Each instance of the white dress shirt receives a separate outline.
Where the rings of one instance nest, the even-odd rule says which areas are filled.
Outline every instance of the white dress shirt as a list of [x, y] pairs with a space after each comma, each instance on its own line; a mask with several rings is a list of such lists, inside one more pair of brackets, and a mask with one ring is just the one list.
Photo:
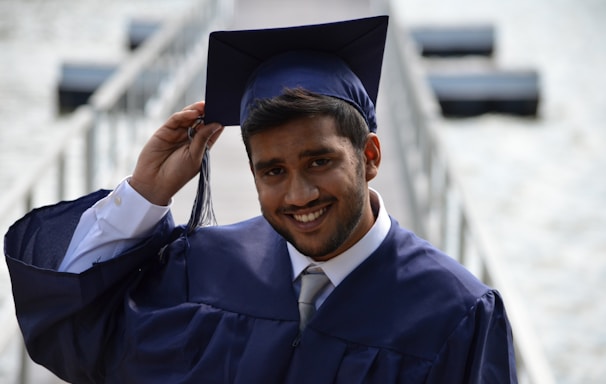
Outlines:
[[[150, 203], [132, 188], [126, 178], [111, 193], [84, 212], [75, 231], [65, 256], [59, 268], [63, 272], [79, 273], [91, 267], [93, 263], [108, 260], [115, 257], [133, 245], [147, 237], [160, 220], [169, 212], [171, 206], [158, 206]], [[293, 283], [297, 293], [300, 289], [300, 273], [311, 264], [320, 265], [330, 282], [317, 299], [316, 306], [321, 305], [329, 294], [360, 264], [375, 251], [385, 238], [390, 228], [391, 223], [381, 197], [377, 192], [371, 189], [371, 200], [375, 213], [378, 207], [377, 220], [364, 237], [343, 253], [325, 262], [317, 262], [301, 253], [291, 244], [287, 243], [294, 278]]]

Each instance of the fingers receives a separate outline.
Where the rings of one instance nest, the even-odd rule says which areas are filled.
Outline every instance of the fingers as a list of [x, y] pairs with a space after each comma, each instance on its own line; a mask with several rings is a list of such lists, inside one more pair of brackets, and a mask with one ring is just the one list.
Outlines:
[[187, 128], [191, 126], [199, 116], [204, 116], [205, 104], [202, 100], [201, 102], [197, 102], [185, 107], [180, 111], [173, 114], [167, 120], [164, 125], [164, 127], [172, 130], [176, 130], [182, 128]]
[[182, 111], [191, 110], [195, 110], [199, 112], [201, 113], [199, 114], [204, 114], [205, 101], [200, 101], [189, 105], [183, 108]]
[[186, 106], [181, 112], [177, 112], [174, 116], [174, 129], [187, 126], [188, 132], [188, 136], [191, 142], [191, 146], [190, 150], [195, 153], [199, 153], [207, 147], [210, 149], [222, 132], [224, 127], [216, 123], [205, 125], [203, 120], [200, 121], [199, 118], [204, 115], [205, 105], [205, 101], [200, 101]]
[[190, 127], [194, 123], [197, 118], [203, 114], [203, 108], [201, 113], [198, 109], [189, 109], [187, 110], [183, 110], [179, 112], [174, 113], [166, 122], [164, 126], [167, 128], [174, 130], [182, 128], [186, 128]]
[[200, 119], [204, 112], [204, 102], [198, 102], [185, 107], [182, 111], [174, 113], [165, 123], [161, 129], [157, 131], [158, 138], [161, 138], [163, 143], [172, 143], [169, 145], [185, 146], [190, 153], [193, 159], [201, 158], [207, 145], [210, 148], [218, 138], [223, 127], [216, 123], [205, 125], [203, 119]]
[[217, 140], [223, 130], [224, 127], [217, 123], [213, 123], [206, 125], [202, 123], [195, 128], [196, 132], [190, 144], [190, 151], [195, 154], [203, 154], [205, 148], [210, 149]]

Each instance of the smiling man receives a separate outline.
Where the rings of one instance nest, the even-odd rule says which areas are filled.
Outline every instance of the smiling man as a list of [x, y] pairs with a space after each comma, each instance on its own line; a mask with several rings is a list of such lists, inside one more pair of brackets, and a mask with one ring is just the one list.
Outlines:
[[[81, 383], [379, 383], [513, 383], [517, 382], [511, 331], [499, 293], [484, 285], [452, 259], [402, 227], [389, 216], [379, 194], [367, 185], [377, 175], [382, 157], [374, 112], [387, 25], [386, 16], [337, 23], [272, 30], [217, 32], [210, 37], [206, 103], [198, 102], [171, 116], [146, 143], [132, 175], [110, 192], [100, 191], [76, 200], [33, 211], [14, 225], [6, 236], [6, 251], [19, 322], [31, 357], [66, 380]], [[224, 125], [240, 124], [263, 215], [230, 226], [174, 227], [169, 211], [171, 197], [199, 171], [205, 153], [219, 137]], [[195, 124], [203, 114], [208, 124]], [[202, 187], [197, 201], [205, 201]]]

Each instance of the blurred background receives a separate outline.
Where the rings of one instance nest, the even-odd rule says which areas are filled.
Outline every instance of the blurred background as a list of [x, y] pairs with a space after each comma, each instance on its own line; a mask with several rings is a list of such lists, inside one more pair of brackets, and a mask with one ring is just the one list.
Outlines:
[[[492, 50], [489, 55], [475, 53], [444, 58], [423, 56], [416, 41], [414, 64], [400, 64], [413, 79], [411, 101], [391, 90], [392, 80], [400, 78], [398, 65], [386, 64], [379, 102], [386, 133], [395, 134], [413, 129], [393, 115], [394, 109], [411, 110], [413, 101], [420, 98], [420, 115], [436, 135], [439, 162], [454, 173], [457, 184], [454, 194], [462, 195], [473, 218], [472, 244], [478, 237], [498, 263], [495, 281], [506, 281], [505, 299], [515, 299], [515, 311], [537, 343], [532, 349], [543, 355], [554, 382], [565, 384], [603, 383], [606, 379], [606, 209], [606, 75], [606, 43], [606, 0], [490, 0], [294, 1], [260, 0], [220, 1], [212, 8], [207, 1], [185, 0], [0, 0], [0, 201], [16, 209], [0, 211], [0, 227], [3, 232], [29, 208], [59, 200], [49, 190], [56, 187], [55, 176], [38, 176], [52, 179], [32, 197], [18, 199], [37, 178], [40, 161], [65, 140], [77, 139], [73, 129], [75, 113], [61, 110], [58, 88], [66, 75], [66, 63], [78, 68], [110, 68], [116, 71], [134, 58], [144, 60], [128, 47], [133, 19], [151, 21], [156, 28], [193, 12], [224, 12], [215, 29], [268, 27], [331, 21], [390, 12], [390, 31], [405, 35], [405, 41], [414, 41], [412, 32], [431, 28], [489, 27]], [[537, 75], [528, 92], [537, 91], [537, 111], [525, 116], [495, 111], [464, 117], [444, 116], [429, 81], [432, 74], [472, 73], [530, 73]], [[433, 241], [432, 217], [438, 215], [423, 196], [410, 200], [411, 181], [398, 170], [410, 166], [407, 147], [390, 147], [388, 173], [379, 183], [395, 191], [385, 193], [394, 216]], [[247, 172], [245, 159], [222, 159], [217, 149], [218, 163], [233, 163], [234, 169], [214, 171], [216, 211], [222, 222], [234, 221], [257, 213], [256, 198]], [[15, 383], [22, 369], [20, 343], [14, 325], [9, 283], [3, 264], [0, 285], [3, 293], [0, 320], [9, 325], [0, 327], [0, 382]], [[164, 80], [152, 100], [140, 105], [140, 111], [154, 109], [153, 118], [129, 117], [123, 125], [135, 121], [146, 137], [167, 115], [170, 107], [155, 108], [171, 89]], [[132, 158], [123, 167], [85, 185], [72, 180], [61, 198], [73, 198], [94, 187], [112, 187], [131, 170]], [[69, 169], [85, 163], [84, 139], [67, 154]], [[203, 82], [197, 76], [191, 93], [178, 100], [182, 105], [203, 98]], [[56, 382], [41, 370], [31, 366], [26, 369], [28, 382]], [[417, 224], [413, 200], [429, 206], [425, 225]], [[428, 170], [430, 185], [424, 193], [432, 197], [441, 172], [433, 172], [434, 161]], [[240, 152], [237, 129], [223, 135], [232, 137], [225, 152]], [[186, 220], [193, 191], [186, 189], [182, 218]], [[126, 145], [126, 151], [137, 153], [142, 143], [135, 138]], [[443, 248], [454, 254], [461, 242], [444, 241]], [[193, 52], [197, 43], [185, 41], [180, 49]], [[86, 169], [72, 172], [75, 179], [85, 178]], [[186, 54], [167, 60], [177, 67]], [[118, 104], [129, 104], [130, 96], [123, 96]], [[389, 40], [388, 49], [404, 44]], [[112, 150], [111, 142], [103, 147]]]

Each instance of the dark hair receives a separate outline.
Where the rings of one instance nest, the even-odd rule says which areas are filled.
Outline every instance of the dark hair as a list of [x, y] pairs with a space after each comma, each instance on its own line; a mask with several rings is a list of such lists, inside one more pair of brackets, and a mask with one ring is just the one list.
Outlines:
[[355, 107], [343, 100], [333, 97], [321, 95], [299, 88], [287, 89], [280, 95], [272, 98], [259, 100], [252, 104], [247, 119], [241, 126], [242, 137], [250, 160], [251, 155], [249, 144], [250, 137], [264, 130], [278, 126], [299, 118], [313, 116], [332, 116], [335, 120], [338, 134], [349, 139], [355, 150], [362, 151], [365, 145], [369, 130], [368, 126], [360, 113]]

